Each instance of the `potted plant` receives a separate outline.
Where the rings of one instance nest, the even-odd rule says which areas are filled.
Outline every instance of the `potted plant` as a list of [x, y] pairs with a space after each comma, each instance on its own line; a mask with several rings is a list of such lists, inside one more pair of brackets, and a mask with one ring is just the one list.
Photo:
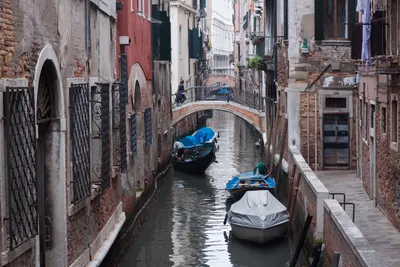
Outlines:
[[259, 56], [255, 56], [250, 60], [249, 65], [249, 67], [254, 69], [261, 70], [265, 70], [265, 63], [263, 58]]
[[259, 45], [264, 41], [265, 37], [260, 35], [261, 34], [257, 34], [255, 33], [253, 34], [252, 34], [250, 38], [252, 42], [252, 44], [257, 46], [258, 45]]

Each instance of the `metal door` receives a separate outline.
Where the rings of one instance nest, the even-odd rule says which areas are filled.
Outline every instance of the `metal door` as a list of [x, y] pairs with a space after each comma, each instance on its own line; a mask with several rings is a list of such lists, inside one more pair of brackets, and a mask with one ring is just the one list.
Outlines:
[[323, 139], [324, 145], [324, 149], [323, 153], [324, 157], [324, 166], [349, 166], [349, 137], [348, 116], [347, 114], [335, 115], [337, 114], [330, 115], [324, 115], [324, 135]]

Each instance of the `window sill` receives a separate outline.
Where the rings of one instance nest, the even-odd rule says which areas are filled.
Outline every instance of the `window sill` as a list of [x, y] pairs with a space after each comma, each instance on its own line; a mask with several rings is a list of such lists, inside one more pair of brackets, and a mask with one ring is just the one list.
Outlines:
[[373, 128], [369, 128], [369, 134], [371, 137], [375, 137], [375, 129]]
[[397, 152], [398, 152], [398, 143], [392, 142], [391, 141], [390, 147], [391, 149]]
[[351, 45], [351, 41], [343, 39], [339, 40], [324, 40], [317, 42], [318, 45], [323, 46], [346, 46], [350, 47]]
[[368, 141], [364, 138], [362, 138], [362, 140], [364, 143], [364, 144], [368, 146]]
[[8, 250], [1, 253], [1, 258], [0, 260], [1, 266], [7, 265], [9, 263], [13, 261], [22, 255], [22, 254], [31, 249], [34, 247], [36, 242], [35, 237], [33, 237], [23, 243], [22, 244], [11, 251]]
[[87, 197], [78, 203], [76, 204], [71, 204], [68, 209], [68, 216], [71, 217], [83, 208], [91, 204], [89, 203], [96, 198], [100, 193], [100, 187], [101, 186], [92, 184], [92, 186], [91, 195]]

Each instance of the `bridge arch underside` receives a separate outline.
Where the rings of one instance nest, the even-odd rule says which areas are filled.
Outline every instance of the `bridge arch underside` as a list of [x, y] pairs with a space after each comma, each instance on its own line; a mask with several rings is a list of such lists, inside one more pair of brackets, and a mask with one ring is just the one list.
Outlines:
[[247, 110], [238, 108], [230, 104], [216, 105], [192, 104], [191, 106], [187, 107], [183, 107], [177, 110], [173, 111], [173, 117], [172, 126], [175, 126], [178, 122], [182, 120], [186, 117], [197, 112], [209, 110], [217, 110], [227, 112], [236, 115], [250, 124], [262, 135], [265, 133], [265, 128], [263, 123], [261, 123], [266, 119], [257, 112]]
[[234, 87], [235, 85], [235, 78], [234, 76], [224, 75], [212, 75], [205, 81], [204, 85], [207, 86], [213, 86], [214, 84], [221, 83], [225, 83], [230, 87]]

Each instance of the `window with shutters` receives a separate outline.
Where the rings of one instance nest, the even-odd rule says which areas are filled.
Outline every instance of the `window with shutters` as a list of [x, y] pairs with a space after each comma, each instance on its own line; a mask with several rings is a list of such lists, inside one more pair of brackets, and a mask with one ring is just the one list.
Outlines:
[[391, 39], [390, 43], [391, 47], [391, 54], [394, 55], [398, 55], [398, 0], [391, 0], [391, 5], [390, 28], [390, 33]]
[[391, 140], [393, 143], [397, 143], [398, 141], [398, 100], [397, 95], [392, 94], [391, 107]]
[[344, 39], [351, 39], [351, 32], [352, 28], [355, 24], [356, 12], [356, 0], [315, 0], [315, 36], [316, 40]]

